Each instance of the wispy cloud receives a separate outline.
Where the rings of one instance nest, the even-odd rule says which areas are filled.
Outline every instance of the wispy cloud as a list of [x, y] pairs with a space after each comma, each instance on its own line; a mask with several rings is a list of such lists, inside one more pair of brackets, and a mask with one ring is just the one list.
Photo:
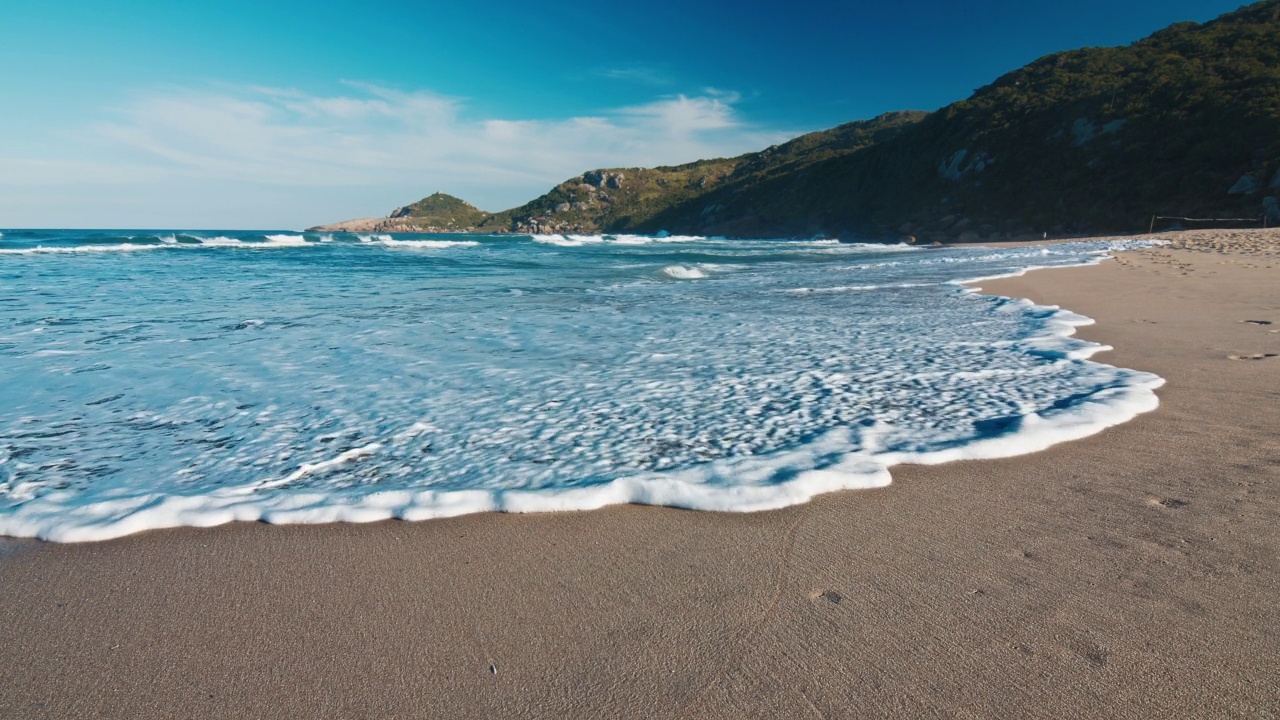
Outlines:
[[673, 82], [666, 73], [656, 67], [648, 65], [630, 65], [598, 68], [591, 73], [593, 77], [616, 81], [656, 87], [669, 85]]
[[[737, 95], [718, 91], [658, 98], [643, 104], [605, 110], [595, 115], [552, 119], [476, 117], [463, 100], [426, 91], [403, 91], [363, 83], [347, 83], [345, 92], [318, 95], [293, 89], [249, 86], [162, 89], [147, 93], [122, 106], [111, 121], [86, 129], [87, 142], [75, 163], [36, 158], [22, 159], [23, 184], [54, 185], [64, 181], [124, 184], [164, 183], [164, 177], [197, 182], [203, 189], [224, 184], [272, 186], [274, 192], [296, 198], [296, 215], [308, 206], [308, 189], [326, 188], [326, 197], [343, 188], [387, 188], [389, 206], [437, 188], [467, 193], [479, 204], [495, 209], [535, 197], [554, 183], [593, 167], [660, 165], [735, 154], [771, 145], [793, 133], [751, 125], [736, 109]], [[0, 185], [18, 182], [0, 170]], [[312, 208], [307, 218], [325, 215]]]

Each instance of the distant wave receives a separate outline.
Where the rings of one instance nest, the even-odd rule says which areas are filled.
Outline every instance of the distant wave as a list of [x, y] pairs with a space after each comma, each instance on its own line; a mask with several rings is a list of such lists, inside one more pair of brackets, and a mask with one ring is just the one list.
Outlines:
[[304, 235], [281, 235], [266, 235], [265, 237], [270, 244], [285, 246], [304, 246], [309, 244]]
[[669, 277], [677, 279], [697, 279], [706, 278], [707, 274], [702, 270], [696, 267], [692, 267], [681, 265], [672, 265], [663, 268], [662, 273]]
[[116, 252], [129, 252], [162, 249], [170, 246], [158, 244], [119, 243], [113, 244], [74, 246], [37, 246], [29, 248], [10, 248], [0, 249], [0, 254], [15, 255], [23, 255], [63, 253]]
[[537, 243], [565, 247], [576, 247], [599, 244], [640, 246], [661, 243], [680, 243], [703, 242], [709, 239], [702, 236], [652, 236], [629, 234], [602, 234], [592, 235], [570, 234], [536, 234], [529, 236]]
[[443, 249], [457, 247], [472, 247], [481, 244], [476, 241], [456, 241], [434, 240], [399, 240], [387, 237], [378, 242], [384, 246], [394, 248], [425, 249]]
[[531, 235], [533, 241], [537, 243], [565, 247], [577, 247], [590, 244], [601, 244], [606, 241], [602, 236], [566, 235]]

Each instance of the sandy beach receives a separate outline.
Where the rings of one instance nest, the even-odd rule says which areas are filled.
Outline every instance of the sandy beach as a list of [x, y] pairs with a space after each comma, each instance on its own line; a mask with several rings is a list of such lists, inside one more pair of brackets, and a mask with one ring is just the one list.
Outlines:
[[0, 718], [827, 717], [1272, 718], [1280, 709], [1280, 231], [1198, 231], [1164, 235], [1171, 245], [1132, 252], [1096, 267], [1049, 270], [982, 284], [984, 291], [1060, 305], [1098, 320], [1079, 335], [1115, 347], [1095, 359], [1164, 376], [1160, 410], [1086, 439], [1013, 459], [895, 468], [889, 488], [825, 495], [803, 506], [754, 514], [725, 514], [630, 506], [581, 513], [473, 516], [417, 523], [309, 526], [242, 525], [145, 533], [107, 542], [69, 545], [0, 541]]

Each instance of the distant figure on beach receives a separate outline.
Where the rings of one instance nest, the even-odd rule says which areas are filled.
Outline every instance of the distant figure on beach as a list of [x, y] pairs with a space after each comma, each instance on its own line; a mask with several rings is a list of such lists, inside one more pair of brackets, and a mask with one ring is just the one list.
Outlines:
[[1047, 241], [1047, 232], [1044, 232], [1043, 235], [1043, 239], [1046, 239]]

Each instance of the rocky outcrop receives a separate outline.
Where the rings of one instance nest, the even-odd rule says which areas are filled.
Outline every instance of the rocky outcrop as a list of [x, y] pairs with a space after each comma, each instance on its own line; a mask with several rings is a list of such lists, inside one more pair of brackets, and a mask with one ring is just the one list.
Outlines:
[[1276, 227], [1280, 226], [1280, 202], [1275, 196], [1268, 196], [1263, 199], [1262, 208], [1267, 227]]
[[620, 189], [626, 177], [623, 173], [597, 170], [585, 173], [582, 178], [582, 182], [589, 187], [600, 188]]
[[984, 171], [991, 165], [995, 164], [995, 159], [984, 152], [979, 152], [971, 157], [968, 149], [960, 149], [941, 162], [938, 167], [938, 176], [944, 180], [959, 181], [973, 173], [980, 173]]
[[1228, 195], [1246, 195], [1255, 194], [1258, 190], [1258, 181], [1252, 174], [1244, 174], [1228, 191]]

